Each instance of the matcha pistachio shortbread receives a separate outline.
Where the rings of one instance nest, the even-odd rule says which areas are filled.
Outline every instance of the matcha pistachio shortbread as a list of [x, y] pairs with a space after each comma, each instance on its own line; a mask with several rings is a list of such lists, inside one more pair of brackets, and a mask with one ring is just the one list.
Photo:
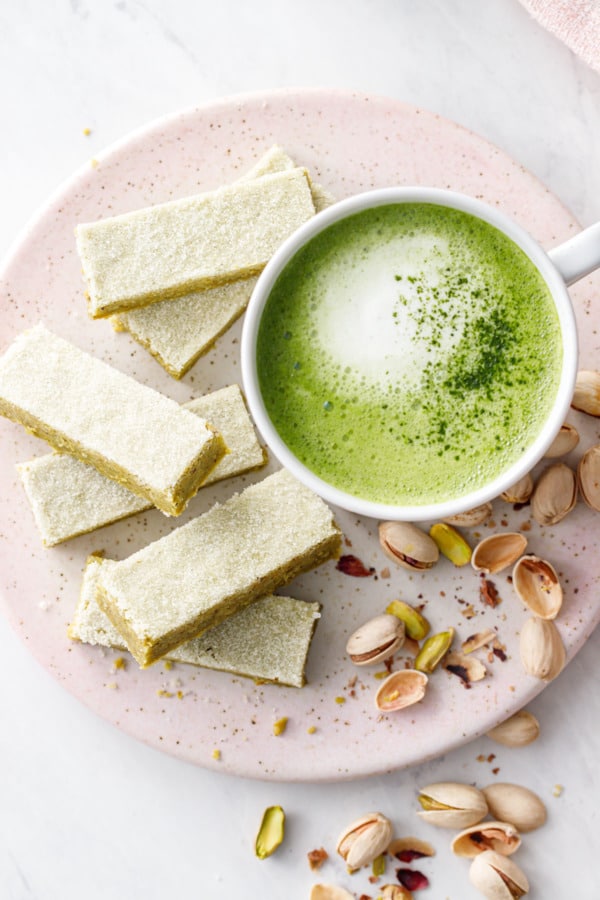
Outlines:
[[140, 383], [47, 330], [41, 323], [19, 335], [0, 359], [0, 413], [21, 424], [59, 451], [70, 453], [126, 487], [169, 515], [179, 515], [227, 450], [223, 437], [203, 419], [156, 391]]
[[260, 598], [292, 580], [297, 575], [340, 554], [341, 534], [327, 505], [285, 470], [280, 470], [122, 561], [108, 567], [100, 574], [98, 601], [138, 662], [143, 668]]
[[[178, 647], [166, 657], [170, 662], [184, 663], [294, 687], [302, 687], [305, 682], [305, 666], [312, 637], [320, 615], [320, 604], [271, 594], [263, 597], [200, 636]], [[93, 554], [87, 559], [78, 606], [67, 633], [72, 639], [84, 643], [124, 650], [126, 646], [121, 636], [97, 604], [96, 595], [101, 568], [115, 563]]]

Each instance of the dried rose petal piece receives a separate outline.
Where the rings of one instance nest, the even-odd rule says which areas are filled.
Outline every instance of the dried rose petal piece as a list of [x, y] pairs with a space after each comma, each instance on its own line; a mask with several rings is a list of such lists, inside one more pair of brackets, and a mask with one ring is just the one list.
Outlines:
[[430, 883], [428, 878], [422, 873], [420, 871], [406, 868], [400, 868], [396, 870], [396, 875], [400, 883], [406, 888], [411, 891], [415, 891], [429, 887]]
[[336, 568], [343, 573], [355, 577], [372, 577], [375, 573], [375, 569], [373, 568], [368, 569], [359, 558], [351, 554], [347, 554], [340, 557], [336, 565]]

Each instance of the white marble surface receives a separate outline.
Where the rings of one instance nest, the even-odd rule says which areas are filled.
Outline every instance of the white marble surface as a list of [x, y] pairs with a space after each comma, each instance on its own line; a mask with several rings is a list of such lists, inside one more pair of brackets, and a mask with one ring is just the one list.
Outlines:
[[[0, 896], [5, 900], [104, 900], [123, 897], [276, 898], [307, 897], [314, 880], [336, 881], [357, 892], [378, 896], [364, 874], [348, 877], [340, 861], [332, 859], [316, 877], [308, 868], [305, 853], [322, 844], [333, 854], [336, 835], [353, 817], [375, 808], [391, 816], [399, 833], [417, 833], [433, 841], [439, 855], [420, 867], [430, 875], [432, 887], [421, 896], [439, 900], [473, 900], [480, 895], [468, 884], [467, 866], [447, 851], [448, 833], [425, 828], [414, 816], [416, 786], [446, 778], [483, 784], [498, 779], [530, 785], [550, 808], [548, 825], [528, 837], [517, 858], [531, 878], [531, 898], [570, 897], [592, 900], [600, 895], [596, 863], [600, 743], [600, 693], [597, 686], [600, 633], [596, 633], [564, 673], [530, 706], [542, 725], [542, 737], [527, 749], [507, 750], [482, 739], [420, 768], [351, 783], [307, 786], [252, 782], [196, 769], [135, 742], [88, 711], [37, 665], [4, 621], [0, 620], [3, 677], [0, 700]], [[288, 86], [346, 87], [383, 94], [435, 111], [482, 134], [531, 170], [587, 225], [600, 218], [600, 77], [531, 20], [516, 0], [429, 0], [329, 0], [235, 2], [231, 0], [121, 0], [109, 3], [102, 0], [6, 0], [0, 6], [0, 104], [2, 108], [0, 254], [6, 252], [14, 236], [52, 189], [84, 160], [131, 129], [165, 113], [231, 93]], [[264, 807], [282, 803], [289, 817], [285, 845], [268, 861], [253, 856], [253, 839]], [[552, 795], [556, 783], [565, 786], [560, 798]], [[476, 758], [496, 752], [492, 764]]]

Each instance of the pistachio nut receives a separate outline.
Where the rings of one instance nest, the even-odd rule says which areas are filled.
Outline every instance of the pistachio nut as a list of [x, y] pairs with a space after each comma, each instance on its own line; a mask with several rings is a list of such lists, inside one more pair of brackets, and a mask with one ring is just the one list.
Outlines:
[[424, 643], [415, 660], [415, 667], [418, 671], [430, 673], [434, 670], [448, 651], [452, 643], [454, 636], [454, 628], [448, 628], [447, 630], [429, 637]]
[[407, 863], [425, 857], [431, 857], [435, 855], [435, 848], [428, 842], [412, 836], [394, 839], [387, 848], [387, 853], [402, 862]]
[[600, 445], [594, 445], [585, 452], [579, 462], [577, 472], [579, 489], [585, 503], [592, 509], [596, 511], [600, 511]]
[[384, 522], [379, 525], [379, 535], [382, 548], [389, 557], [402, 566], [411, 570], [423, 570], [431, 568], [439, 559], [439, 551], [437, 546], [429, 535], [412, 523], [398, 522]]
[[539, 478], [532, 496], [531, 506], [533, 518], [541, 525], [553, 525], [562, 520], [575, 506], [577, 499], [577, 478], [575, 473], [570, 467], [563, 463], [555, 463], [547, 468]]
[[521, 601], [537, 616], [542, 619], [554, 619], [560, 610], [563, 602], [563, 591], [557, 574], [553, 566], [548, 562], [536, 556], [529, 555], [521, 557], [514, 567], [512, 575], [514, 588]]
[[534, 486], [532, 475], [528, 473], [501, 494], [501, 499], [510, 503], [526, 503], [530, 498], [533, 492]]
[[346, 647], [346, 651], [355, 665], [368, 665], [377, 663], [388, 658], [401, 647], [405, 639], [405, 629], [404, 624], [398, 617], [388, 614], [382, 614], [371, 619], [358, 628], [349, 638]]
[[521, 844], [521, 839], [515, 825], [501, 821], [486, 821], [476, 825], [472, 826], [460, 832], [453, 840], [451, 846], [453, 852], [460, 857], [473, 858], [486, 850], [494, 850], [504, 856], [510, 855], [516, 851]]
[[555, 458], [563, 456], [575, 449], [580, 439], [577, 429], [572, 425], [564, 423], [557, 435], [545, 454], [545, 458]]
[[402, 669], [390, 674], [382, 683], [375, 696], [375, 705], [382, 712], [395, 712], [420, 702], [425, 695], [428, 681], [427, 674], [413, 669]]
[[486, 850], [474, 858], [470, 868], [469, 876], [472, 883], [488, 900], [518, 900], [527, 894], [529, 890], [529, 883], [523, 871], [510, 859], [492, 850]]
[[460, 527], [472, 527], [482, 524], [491, 516], [493, 511], [491, 503], [486, 503], [463, 512], [443, 519], [446, 523]]
[[564, 646], [554, 622], [534, 616], [526, 621], [521, 630], [520, 641], [520, 656], [525, 671], [530, 675], [545, 681], [551, 681], [561, 672], [565, 664], [566, 656]]
[[577, 375], [574, 393], [571, 405], [575, 409], [596, 417], [600, 416], [600, 372], [591, 370], [580, 370]]
[[429, 534], [436, 544], [440, 552], [456, 566], [459, 567], [466, 565], [471, 559], [472, 550], [470, 546], [463, 536], [451, 525], [447, 523], [441, 522], [433, 525], [430, 529]]
[[402, 885], [390, 884], [385, 884], [380, 890], [378, 896], [382, 900], [413, 900], [413, 893]]
[[483, 789], [483, 793], [486, 799], [491, 815], [503, 821], [512, 823], [521, 833], [528, 833], [540, 827], [546, 822], [547, 814], [546, 808], [539, 796], [529, 789], [520, 785], [498, 782]]
[[540, 731], [539, 723], [536, 717], [527, 710], [521, 710], [494, 728], [487, 732], [487, 736], [494, 741], [508, 747], [517, 747], [526, 746], [534, 741], [538, 738]]
[[339, 838], [336, 847], [337, 851], [346, 862], [350, 870], [354, 870], [370, 864], [378, 856], [386, 850], [392, 838], [393, 830], [390, 821], [380, 813], [374, 812], [365, 815], [351, 823], [342, 833]]
[[419, 641], [426, 637], [430, 630], [430, 624], [427, 620], [418, 610], [401, 600], [394, 600], [386, 607], [386, 613], [394, 615], [404, 623], [406, 636], [412, 640]]
[[285, 826], [285, 814], [281, 806], [273, 806], [267, 808], [264, 813], [258, 833], [256, 838], [255, 849], [256, 856], [260, 859], [264, 859], [271, 855], [283, 841]]
[[355, 900], [355, 895], [350, 893], [345, 889], [336, 885], [316, 883], [312, 886], [310, 894], [310, 900]]
[[482, 792], [473, 786], [457, 783], [443, 782], [425, 786], [420, 792], [418, 799], [423, 809], [417, 814], [428, 823], [441, 827], [456, 828], [466, 828], [479, 823], [486, 815], [488, 811], [487, 802]]
[[488, 536], [478, 543], [473, 552], [471, 563], [474, 570], [486, 574], [494, 574], [501, 571], [513, 563], [521, 556], [527, 545], [527, 538], [519, 532], [504, 532]]
[[483, 663], [475, 657], [467, 654], [451, 651], [447, 655], [444, 661], [444, 668], [448, 671], [458, 676], [467, 688], [473, 682], [481, 681], [487, 675], [487, 670]]

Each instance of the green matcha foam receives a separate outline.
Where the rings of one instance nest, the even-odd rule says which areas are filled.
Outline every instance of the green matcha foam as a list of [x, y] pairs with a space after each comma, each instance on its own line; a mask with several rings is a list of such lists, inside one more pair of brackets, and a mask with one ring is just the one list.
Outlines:
[[485, 222], [452, 208], [422, 203], [384, 205], [366, 210], [332, 225], [308, 242], [288, 263], [277, 280], [263, 312], [257, 342], [258, 376], [267, 412], [284, 442], [308, 468], [339, 489], [375, 502], [409, 505], [439, 502], [474, 491], [489, 482], [516, 461], [537, 436], [553, 404], [560, 377], [562, 354], [559, 324], [550, 292], [534, 265], [510, 239]]

